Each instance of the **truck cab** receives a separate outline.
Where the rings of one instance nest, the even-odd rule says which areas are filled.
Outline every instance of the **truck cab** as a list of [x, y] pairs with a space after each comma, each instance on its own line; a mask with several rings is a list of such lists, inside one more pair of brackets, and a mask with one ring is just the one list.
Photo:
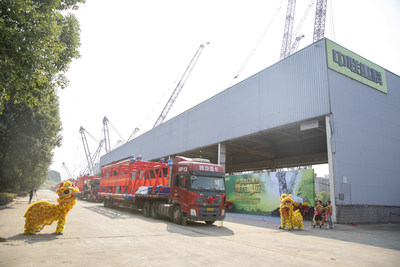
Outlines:
[[170, 180], [170, 198], [174, 207], [172, 211], [172, 220], [178, 224], [186, 220], [195, 221], [204, 221], [208, 224], [212, 224], [217, 220], [223, 220], [225, 217], [225, 209], [224, 205], [226, 200], [224, 172], [221, 166], [215, 164], [211, 164], [209, 160], [205, 159], [193, 159], [177, 156], [174, 160]]
[[94, 176], [85, 175], [77, 178], [76, 186], [77, 186], [79, 190], [78, 197], [80, 199], [85, 199], [91, 201], [97, 201], [98, 197], [97, 196], [99, 189], [100, 181], [100, 177]]

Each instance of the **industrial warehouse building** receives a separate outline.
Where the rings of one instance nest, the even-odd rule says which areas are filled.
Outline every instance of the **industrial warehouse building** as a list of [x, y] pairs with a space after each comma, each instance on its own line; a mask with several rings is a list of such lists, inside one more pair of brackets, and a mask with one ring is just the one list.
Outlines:
[[162, 157], [180, 155], [190, 157], [203, 157], [222, 165], [227, 173], [260, 170], [274, 170], [282, 168], [328, 163], [331, 201], [334, 207], [334, 218], [338, 223], [355, 222], [377, 222], [400, 221], [394, 214], [400, 214], [400, 176], [396, 165], [400, 163], [400, 77], [335, 43], [327, 39], [322, 39], [207, 100], [101, 157], [101, 166], [128, 157], [133, 153], [143, 155], [145, 160], [156, 160]]

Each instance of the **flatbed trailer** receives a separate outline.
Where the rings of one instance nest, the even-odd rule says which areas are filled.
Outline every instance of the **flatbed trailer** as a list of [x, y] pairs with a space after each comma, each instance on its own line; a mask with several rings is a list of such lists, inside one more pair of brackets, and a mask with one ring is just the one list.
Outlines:
[[[100, 183], [100, 191], [97, 196], [103, 201], [105, 207], [110, 208], [117, 206], [143, 211], [144, 216], [155, 218], [167, 218], [178, 224], [184, 224], [188, 221], [205, 221], [208, 225], [225, 218], [225, 208], [226, 200], [224, 174], [220, 165], [211, 164], [208, 160], [200, 159], [191, 159], [177, 156], [174, 161], [167, 164], [161, 161], [157, 163], [140, 161], [126, 161], [108, 166], [104, 166]], [[107, 178], [107, 174], [115, 174]]]

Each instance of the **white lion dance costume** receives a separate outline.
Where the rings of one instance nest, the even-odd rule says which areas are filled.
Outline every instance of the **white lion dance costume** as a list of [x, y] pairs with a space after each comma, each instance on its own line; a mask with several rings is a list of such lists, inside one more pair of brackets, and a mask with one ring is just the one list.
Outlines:
[[294, 227], [298, 227], [299, 231], [303, 229], [303, 218], [298, 209], [294, 213], [293, 210], [293, 206], [294, 202], [290, 194], [283, 194], [280, 198], [281, 203], [280, 206], [281, 226], [278, 228], [282, 229], [286, 229], [285, 228], [292, 230]]
[[71, 210], [76, 203], [76, 198], [75, 193], [79, 192], [78, 188], [73, 186], [71, 182], [69, 181], [60, 184], [56, 192], [59, 196], [58, 200], [57, 198], [58, 205], [51, 203], [47, 201], [39, 201], [34, 203], [30, 205], [24, 216], [26, 218], [25, 222], [24, 231], [25, 234], [36, 234], [34, 233], [41, 230], [47, 225], [51, 225], [54, 221], [58, 221], [55, 233], [56, 234], [62, 235], [65, 225], [67, 213]]

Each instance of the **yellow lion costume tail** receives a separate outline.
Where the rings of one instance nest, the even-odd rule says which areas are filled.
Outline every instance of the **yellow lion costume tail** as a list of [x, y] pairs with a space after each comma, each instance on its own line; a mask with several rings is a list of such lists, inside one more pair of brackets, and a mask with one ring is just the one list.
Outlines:
[[56, 200], [59, 204], [57, 205], [47, 201], [39, 201], [34, 203], [30, 205], [24, 216], [25, 218], [24, 234], [35, 234], [37, 231], [41, 231], [46, 225], [51, 225], [54, 221], [58, 221], [57, 226], [55, 233], [58, 234], [62, 234], [65, 226], [66, 218], [68, 211], [71, 210], [76, 203], [76, 198], [75, 193], [79, 192], [78, 188], [73, 186], [71, 182], [69, 181], [60, 184], [56, 192], [60, 197]]
[[299, 210], [296, 210], [293, 214], [292, 220], [293, 219], [292, 227], [295, 228], [293, 227], [298, 227], [299, 230], [303, 230], [304, 226], [303, 228], [303, 217], [300, 212]]

